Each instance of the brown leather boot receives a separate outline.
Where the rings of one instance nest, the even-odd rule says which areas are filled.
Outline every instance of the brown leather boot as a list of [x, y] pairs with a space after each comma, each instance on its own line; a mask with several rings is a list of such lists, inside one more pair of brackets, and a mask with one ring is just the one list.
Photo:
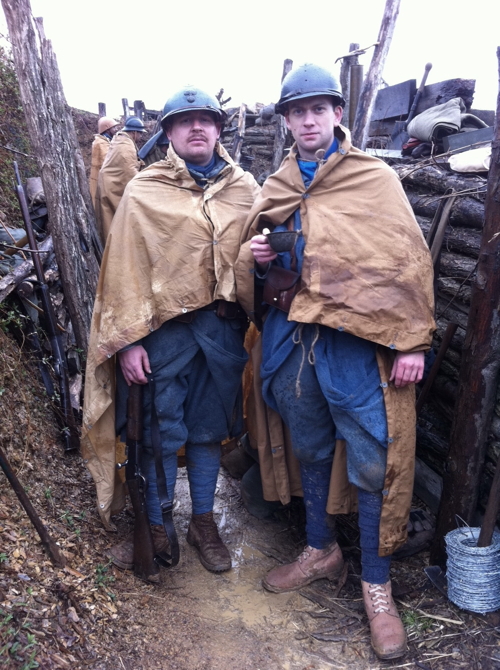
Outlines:
[[[114, 565], [123, 570], [133, 570], [134, 565], [133, 562], [134, 553], [133, 532], [129, 537], [115, 545], [108, 550], [108, 555], [111, 559]], [[169, 542], [163, 525], [151, 525], [151, 529], [154, 543], [155, 553], [162, 556], [163, 552], [169, 553]]]
[[325, 549], [317, 549], [307, 546], [294, 562], [274, 568], [266, 576], [261, 582], [266, 590], [276, 593], [280, 593], [298, 590], [303, 587], [318, 579], [325, 578], [332, 580], [338, 578], [343, 570], [344, 563], [340, 546], [336, 542]]
[[405, 630], [392, 597], [391, 584], [390, 580], [384, 584], [372, 584], [362, 581], [364, 604], [370, 624], [372, 646], [378, 658], [382, 660], [398, 658], [404, 655], [407, 650]]
[[213, 517], [213, 512], [209, 512], [201, 515], [192, 515], [187, 534], [187, 542], [197, 550], [202, 565], [208, 570], [212, 572], [221, 572], [229, 570], [232, 566], [229, 551], [220, 538], [216, 524]]

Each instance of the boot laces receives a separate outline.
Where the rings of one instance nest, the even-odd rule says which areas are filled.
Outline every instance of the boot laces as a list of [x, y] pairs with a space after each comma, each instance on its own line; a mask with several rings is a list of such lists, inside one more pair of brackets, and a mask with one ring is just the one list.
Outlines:
[[378, 613], [385, 612], [389, 612], [390, 608], [389, 595], [384, 584], [372, 584], [369, 586], [368, 593], [370, 594], [373, 605], [374, 612]]
[[307, 560], [311, 554], [310, 553], [311, 547], [309, 547], [307, 546], [299, 556], [297, 560], [298, 560], [299, 563], [302, 563], [302, 561]]

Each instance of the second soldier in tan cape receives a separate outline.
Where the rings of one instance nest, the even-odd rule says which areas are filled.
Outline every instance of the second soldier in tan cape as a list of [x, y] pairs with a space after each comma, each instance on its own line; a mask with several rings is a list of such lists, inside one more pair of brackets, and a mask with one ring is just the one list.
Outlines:
[[138, 157], [136, 143], [141, 133], [147, 132], [141, 120], [135, 117], [128, 117], [122, 130], [116, 133], [111, 142], [109, 150], [99, 173], [95, 199], [95, 207], [97, 228], [104, 246], [105, 245], [112, 221], [127, 184], [139, 171], [142, 164]]

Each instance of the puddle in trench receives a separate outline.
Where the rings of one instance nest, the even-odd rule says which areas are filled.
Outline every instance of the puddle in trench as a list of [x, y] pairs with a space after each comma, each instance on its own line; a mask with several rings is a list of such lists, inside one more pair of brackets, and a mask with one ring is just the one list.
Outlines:
[[234, 547], [230, 547], [233, 561], [233, 569], [225, 575], [226, 577], [224, 584], [219, 586], [218, 595], [221, 602], [221, 613], [225, 621], [239, 619], [247, 626], [251, 627], [256, 626], [282, 623], [283, 617], [283, 611], [294, 594], [271, 594], [266, 592], [261, 585], [262, 578], [268, 569], [265, 564], [267, 560], [262, 552], [246, 543], [242, 543]]

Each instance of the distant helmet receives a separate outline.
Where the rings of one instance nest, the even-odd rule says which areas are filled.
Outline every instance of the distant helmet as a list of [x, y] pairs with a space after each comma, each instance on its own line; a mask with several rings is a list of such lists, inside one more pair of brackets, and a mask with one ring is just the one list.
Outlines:
[[209, 94], [193, 86], [187, 86], [172, 95], [165, 104], [161, 121], [162, 128], [165, 128], [166, 120], [176, 114], [181, 112], [199, 110], [213, 112], [222, 124], [226, 119], [226, 113], [221, 109], [220, 104], [216, 97]]
[[113, 127], [117, 126], [120, 122], [110, 117], [102, 117], [98, 119], [98, 133], [101, 134]]
[[123, 128], [124, 131], [133, 132], [131, 131], [140, 132], [147, 132], [145, 128], [144, 123], [138, 118], [134, 116], [129, 116], [126, 120], [125, 124]]
[[331, 72], [326, 69], [316, 65], [308, 63], [298, 67], [287, 74], [282, 83], [280, 99], [276, 105], [276, 112], [284, 115], [287, 109], [287, 105], [290, 101], [321, 95], [326, 95], [334, 97], [338, 105], [343, 106], [346, 104], [338, 81]]

